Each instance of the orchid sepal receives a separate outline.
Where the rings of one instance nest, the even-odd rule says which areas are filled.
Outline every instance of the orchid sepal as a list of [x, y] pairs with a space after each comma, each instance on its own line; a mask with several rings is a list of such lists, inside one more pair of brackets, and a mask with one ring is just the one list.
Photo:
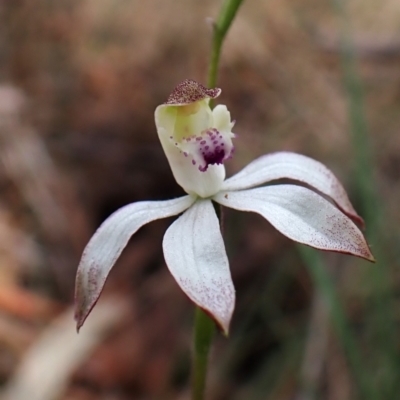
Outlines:
[[171, 273], [185, 294], [198, 306], [214, 319], [226, 335], [228, 334], [229, 326], [235, 303], [235, 292], [229, 268], [229, 262], [227, 257], [218, 219], [211, 201], [200, 199], [191, 207], [168, 228], [163, 241], [163, 250], [166, 263]]
[[179, 214], [190, 207], [195, 201], [195, 197], [185, 196], [177, 199], [162, 201], [148, 201], [133, 203], [119, 209], [106, 219], [96, 231], [85, 248], [77, 270], [75, 290], [75, 318], [77, 322], [77, 329], [79, 330], [100, 296], [109, 273], [133, 234], [144, 225], [155, 220], [165, 218]]
[[353, 255], [374, 262], [375, 260], [361, 231], [351, 220], [336, 207], [318, 194], [302, 186], [282, 184], [239, 191], [221, 192], [214, 196], [213, 200], [224, 206], [238, 210], [258, 213], [271, 223], [276, 229], [289, 238], [295, 241], [321, 250], [330, 251]]
[[309, 157], [299, 154], [291, 152], [277, 152], [261, 156], [253, 161], [236, 174], [224, 181], [221, 190], [241, 190], [255, 187], [267, 183], [281, 179], [287, 179], [296, 181], [306, 185], [320, 192], [329, 198], [349, 217], [355, 222], [364, 227], [364, 220], [358, 215], [351, 203], [343, 186], [333, 173], [323, 164]]

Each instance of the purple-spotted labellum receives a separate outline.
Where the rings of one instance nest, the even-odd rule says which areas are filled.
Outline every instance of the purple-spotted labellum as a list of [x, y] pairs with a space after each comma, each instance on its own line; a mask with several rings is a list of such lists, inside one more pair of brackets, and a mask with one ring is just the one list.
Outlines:
[[[227, 335], [235, 303], [235, 293], [220, 227], [212, 202], [238, 210], [257, 213], [266, 219], [280, 232], [295, 241], [323, 250], [327, 250], [354, 255], [374, 262], [373, 257], [363, 235], [355, 223], [362, 224], [362, 220], [353, 208], [343, 187], [330, 170], [316, 160], [294, 153], [281, 152], [265, 155], [255, 160], [235, 175], [226, 180], [224, 162], [232, 156], [234, 150], [232, 140], [235, 136], [232, 132], [233, 124], [226, 106], [218, 104], [212, 111], [208, 102], [220, 95], [221, 89], [208, 89], [193, 80], [185, 80], [173, 91], [166, 103], [156, 108], [155, 120], [159, 138], [177, 183], [186, 191], [187, 195], [176, 199], [164, 201], [146, 201], [129, 204], [113, 213], [97, 230], [86, 247], [79, 265], [76, 280], [76, 317], [78, 329], [82, 326], [98, 299], [110, 271], [131, 237], [140, 227], [154, 220], [182, 214], [168, 229], [163, 239], [163, 250], [166, 264], [179, 286], [195, 304], [206, 311]], [[291, 180], [292, 184], [285, 184], [257, 187], [281, 179]]]
[[156, 108], [155, 119], [159, 137], [177, 183], [182, 186], [187, 193], [207, 197], [215, 193], [220, 187], [225, 177], [225, 169], [223, 163], [232, 157], [234, 149], [232, 140], [235, 136], [232, 130], [234, 124], [231, 120], [230, 114], [225, 105], [217, 105], [212, 111], [209, 105], [210, 99], [214, 99], [220, 95], [221, 89], [208, 89], [193, 80], [186, 80], [176, 87], [168, 99], [166, 103]]

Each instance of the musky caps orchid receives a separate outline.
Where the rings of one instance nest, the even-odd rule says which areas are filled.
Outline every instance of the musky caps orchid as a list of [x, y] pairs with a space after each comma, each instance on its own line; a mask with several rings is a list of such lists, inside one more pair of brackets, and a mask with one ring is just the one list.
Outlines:
[[[166, 201], [145, 201], [130, 204], [116, 211], [97, 230], [86, 247], [77, 271], [76, 284], [76, 321], [79, 329], [96, 303], [110, 271], [132, 235], [140, 228], [149, 222], [183, 213], [168, 229], [163, 240], [163, 251], [167, 266], [180, 287], [191, 300], [213, 317], [223, 331], [227, 334], [235, 302], [235, 293], [219, 223], [212, 201], [234, 209], [258, 213], [265, 218], [279, 231], [291, 239], [318, 249], [336, 251], [375, 261], [362, 234], [353, 221], [363, 223], [352, 206], [343, 187], [330, 170], [317, 161], [295, 153], [281, 152], [265, 155], [252, 162], [237, 174], [226, 180], [223, 162], [232, 156], [234, 135], [231, 131], [233, 124], [226, 106], [218, 105], [212, 111], [208, 102], [220, 94], [220, 89], [207, 89], [194, 81], [186, 80], [175, 89], [166, 103], [156, 108], [155, 118], [158, 135], [176, 180], [188, 194], [180, 198]], [[260, 187], [255, 187], [279, 179], [293, 180], [296, 184], [284, 184]]]

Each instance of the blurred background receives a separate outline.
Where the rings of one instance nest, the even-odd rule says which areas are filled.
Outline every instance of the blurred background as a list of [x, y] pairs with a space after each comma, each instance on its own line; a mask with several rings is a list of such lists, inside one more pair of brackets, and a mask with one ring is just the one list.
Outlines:
[[[217, 17], [222, 1], [188, 0], [57, 0], [0, 0], [0, 398], [11, 400], [65, 400], [188, 399], [193, 307], [174, 282], [163, 261], [161, 241], [170, 220], [156, 221], [137, 232], [109, 277], [104, 294], [80, 334], [76, 335], [72, 313], [74, 277], [82, 250], [96, 228], [112, 211], [132, 201], [178, 197], [182, 192], [173, 179], [156, 134], [153, 117], [155, 107], [164, 101], [176, 84], [189, 77], [205, 84], [211, 37], [210, 17]], [[367, 224], [366, 235], [378, 262], [374, 265], [350, 257], [317, 253], [298, 248], [257, 215], [226, 211], [225, 239], [238, 298], [229, 339], [217, 335], [210, 365], [209, 399], [329, 400], [398, 399], [400, 391], [400, 227], [400, 2], [396, 0], [330, 0], [245, 0], [228, 36], [223, 50], [219, 84], [223, 91], [219, 101], [227, 105], [236, 121], [236, 156], [225, 165], [231, 175], [257, 156], [273, 151], [288, 150], [306, 154], [323, 162], [340, 178]]]

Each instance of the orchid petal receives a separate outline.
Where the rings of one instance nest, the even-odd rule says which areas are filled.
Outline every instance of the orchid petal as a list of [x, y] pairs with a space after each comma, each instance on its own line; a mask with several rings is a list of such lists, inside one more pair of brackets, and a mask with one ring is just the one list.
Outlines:
[[219, 104], [217, 105], [216, 105], [212, 111], [214, 126], [218, 131], [222, 131], [229, 132], [229, 133], [232, 137], [235, 135], [231, 133], [231, 131], [235, 123], [231, 121], [231, 117], [230, 113], [225, 105]]
[[103, 288], [108, 275], [111, 269], [127, 244], [130, 238], [139, 228], [148, 223], [155, 220], [168, 217], [179, 214], [191, 206], [196, 199], [190, 196], [186, 196], [181, 198], [165, 201], [148, 201], [133, 203], [126, 206], [118, 210], [105, 220], [95, 233], [87, 245], [83, 253], [78, 269], [76, 279], [76, 288], [75, 297], [76, 301], [75, 316], [78, 330], [82, 325], [97, 301]]
[[292, 179], [308, 185], [332, 199], [343, 212], [357, 223], [363, 224], [363, 220], [354, 209], [342, 185], [330, 170], [320, 162], [300, 154], [288, 152], [278, 152], [262, 156], [252, 162], [236, 174], [224, 182], [221, 190], [225, 191], [240, 190], [257, 186], [274, 180], [283, 179]]
[[225, 250], [223, 239], [220, 231], [219, 222], [212, 204], [210, 200], [199, 200], [169, 227], [164, 237], [163, 244], [164, 255], [168, 268], [183, 291], [193, 302], [212, 316], [221, 327], [227, 335], [235, 301], [235, 292], [231, 277], [228, 260]]
[[271, 223], [281, 233], [293, 240], [316, 248], [350, 254], [372, 261], [375, 261], [361, 232], [351, 220], [333, 205], [322, 197], [309, 189], [300, 186], [284, 184], [234, 192], [220, 193], [215, 196], [214, 200], [225, 206], [239, 210], [255, 212], [261, 215]]

